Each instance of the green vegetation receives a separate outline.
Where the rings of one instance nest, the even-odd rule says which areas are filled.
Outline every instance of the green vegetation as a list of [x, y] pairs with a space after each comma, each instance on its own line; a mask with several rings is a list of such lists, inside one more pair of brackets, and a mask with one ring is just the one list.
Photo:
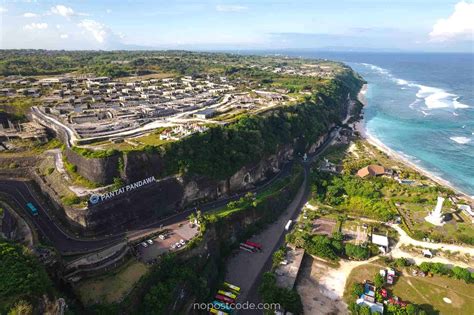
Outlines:
[[53, 286], [46, 272], [38, 260], [23, 247], [7, 241], [0, 239], [0, 313], [4, 312], [14, 305], [14, 303], [20, 300], [26, 300], [34, 302], [44, 294], [48, 294], [52, 292]]
[[112, 149], [108, 150], [91, 150], [86, 148], [76, 147], [72, 147], [72, 150], [80, 155], [85, 157], [88, 158], [105, 158], [116, 155], [120, 152]]
[[380, 178], [376, 178], [368, 180], [349, 175], [340, 176], [322, 172], [314, 171], [312, 174], [312, 191], [314, 198], [320, 202], [334, 207], [341, 212], [350, 213], [387, 221], [393, 218], [397, 213], [391, 199], [383, 199], [382, 189], [388, 180]]
[[369, 258], [370, 256], [370, 250], [366, 247], [361, 246], [359, 245], [355, 245], [350, 243], [346, 243], [345, 246], [345, 254], [349, 257], [359, 260], [364, 260]]
[[456, 279], [465, 281], [467, 283], [474, 283], [474, 271], [472, 274], [467, 268], [463, 268], [458, 266], [453, 267], [452, 269], [445, 265], [441, 263], [436, 263], [424, 262], [420, 264], [419, 269], [425, 272], [429, 272], [434, 274], [448, 276]]
[[75, 286], [82, 303], [88, 306], [98, 303], [117, 303], [133, 288], [140, 279], [142, 277], [147, 274], [149, 267], [146, 265], [133, 259], [132, 259], [118, 269], [95, 278], [83, 280]]
[[263, 275], [262, 283], [259, 288], [259, 293], [261, 296], [264, 303], [278, 303], [284, 309], [294, 314], [303, 314], [303, 306], [298, 292], [294, 289], [281, 288], [276, 285], [276, 277], [274, 273], [268, 272]]
[[41, 103], [37, 100], [32, 98], [24, 97], [3, 97], [3, 95], [0, 99], [0, 113], [3, 112], [7, 113], [9, 119], [13, 121], [24, 120], [31, 107]]
[[286, 251], [286, 247], [282, 247], [273, 253], [272, 258], [272, 269], [274, 269], [280, 265], [280, 263], [284, 261], [286, 255], [287, 249]]
[[69, 162], [64, 155], [63, 158], [64, 167], [71, 178], [73, 183], [79, 186], [85, 187], [88, 188], [96, 188], [100, 186], [99, 184], [95, 183], [92, 182], [78, 174], [77, 170], [77, 166]]
[[282, 179], [278, 180], [263, 191], [255, 195], [252, 193], [248, 193], [243, 197], [238, 200], [230, 202], [224, 207], [210, 212], [205, 215], [206, 220], [211, 223], [215, 223], [224, 218], [231, 218], [232, 215], [245, 211], [254, 211], [262, 215], [265, 223], [271, 222], [278, 217], [281, 211], [286, 208], [289, 200], [291, 200], [298, 189], [303, 179], [303, 171], [301, 166], [298, 165], [293, 167], [291, 175]]
[[158, 265], [153, 266], [151, 273], [154, 285], [149, 290], [145, 296], [141, 308], [141, 313], [146, 314], [169, 314], [169, 309], [174, 298], [180, 288], [186, 289], [200, 300], [206, 299], [210, 294], [210, 290], [207, 285], [207, 281], [204, 277], [204, 275], [197, 272], [198, 269], [197, 260], [193, 258], [186, 262], [178, 261], [174, 256], [165, 256]]

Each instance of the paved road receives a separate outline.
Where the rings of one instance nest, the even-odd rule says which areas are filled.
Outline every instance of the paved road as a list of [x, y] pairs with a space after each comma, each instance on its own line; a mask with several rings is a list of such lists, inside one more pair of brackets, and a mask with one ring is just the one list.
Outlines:
[[[10, 200], [20, 209], [25, 211], [21, 213], [27, 216], [31, 222], [33, 222], [40, 234], [44, 237], [63, 254], [81, 253], [90, 252], [104, 248], [127, 238], [136, 238], [143, 234], [147, 234], [152, 230], [186, 220], [189, 215], [196, 210], [193, 206], [181, 212], [162, 219], [156, 220], [134, 228], [127, 232], [121, 231], [114, 233], [110, 233], [106, 236], [93, 239], [89, 238], [78, 238], [61, 228], [49, 214], [34, 192], [29, 188], [25, 181], [9, 179], [11, 180], [0, 180], [0, 193], [7, 197], [7, 201]], [[274, 182], [279, 179], [288, 176], [294, 162], [290, 161], [283, 166], [280, 172], [269, 180], [254, 188], [247, 191], [232, 196], [207, 203], [199, 206], [199, 208], [203, 213], [223, 206], [231, 201], [236, 200], [244, 195], [248, 192], [259, 192], [265, 189]], [[33, 216], [27, 209], [25, 204], [31, 201], [38, 208], [39, 216]]]
[[[54, 222], [49, 216], [48, 212], [45, 211], [44, 207], [35, 196], [24, 181], [12, 180], [0, 180], [0, 193], [8, 196], [7, 201], [12, 201], [15, 208], [24, 210], [21, 214], [27, 217], [29, 221], [33, 222], [40, 234], [48, 240], [62, 253], [81, 252], [85, 252], [97, 250], [106, 247], [120, 239], [120, 237], [116, 237], [107, 239], [95, 240], [91, 239], [87, 240], [82, 240], [74, 237], [64, 231], [58, 226]], [[34, 216], [27, 210], [26, 205], [28, 202], [32, 202], [38, 210], [38, 215]]]
[[[303, 163], [305, 175], [304, 181], [294, 199], [285, 211], [276, 222], [267, 227], [267, 229], [251, 239], [263, 245], [264, 249], [261, 253], [255, 253], [253, 254], [242, 251], [238, 252], [228, 263], [227, 268], [228, 272], [226, 276], [226, 281], [236, 284], [242, 289], [242, 293], [238, 299], [239, 304], [248, 302], [257, 305], [261, 302], [258, 292], [258, 288], [262, 278], [263, 274], [271, 269], [273, 253], [285, 243], [285, 237], [287, 232], [284, 228], [289, 219], [295, 221], [299, 215], [310, 194], [310, 181], [308, 177], [310, 173], [311, 164], [319, 157], [339, 134], [339, 128], [334, 128], [331, 132], [327, 140], [312, 154], [308, 157], [307, 162]], [[262, 310], [241, 310], [237, 314], [263, 314]]]

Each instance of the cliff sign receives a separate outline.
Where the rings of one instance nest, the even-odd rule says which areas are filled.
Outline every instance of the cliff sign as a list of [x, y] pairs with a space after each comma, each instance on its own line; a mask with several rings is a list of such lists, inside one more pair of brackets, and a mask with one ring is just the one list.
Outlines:
[[128, 192], [144, 186], [152, 183], [156, 182], [156, 180], [154, 176], [152, 176], [145, 179], [137, 181], [137, 182], [124, 186], [113, 191], [108, 192], [103, 194], [92, 194], [89, 199], [89, 203], [92, 205], [95, 205], [99, 203], [110, 199], [120, 195], [126, 192]]

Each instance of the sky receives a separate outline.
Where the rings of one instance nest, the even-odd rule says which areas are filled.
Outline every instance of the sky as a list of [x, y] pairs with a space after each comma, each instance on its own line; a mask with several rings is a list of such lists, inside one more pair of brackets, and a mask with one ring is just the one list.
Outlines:
[[138, 0], [78, 0], [74, 1], [24, 0], [0, 0], [0, 49], [15, 49], [20, 48], [82, 50], [89, 49], [180, 49], [203, 50], [301, 49], [355, 51], [419, 51], [442, 52], [474, 52], [474, 2], [470, 0], [264, 0], [237, 0], [233, 1], [217, 0]]

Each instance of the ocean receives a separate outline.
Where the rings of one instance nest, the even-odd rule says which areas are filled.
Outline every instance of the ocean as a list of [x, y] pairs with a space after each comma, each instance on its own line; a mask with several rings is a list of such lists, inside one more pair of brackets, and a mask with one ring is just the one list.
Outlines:
[[364, 111], [364, 124], [367, 134], [373, 137], [429, 173], [448, 182], [466, 194], [474, 196], [474, 54], [434, 53], [357, 53], [307, 52], [284, 52], [289, 55], [316, 58], [325, 58], [344, 62], [364, 77], [368, 84], [366, 93], [367, 105]]

